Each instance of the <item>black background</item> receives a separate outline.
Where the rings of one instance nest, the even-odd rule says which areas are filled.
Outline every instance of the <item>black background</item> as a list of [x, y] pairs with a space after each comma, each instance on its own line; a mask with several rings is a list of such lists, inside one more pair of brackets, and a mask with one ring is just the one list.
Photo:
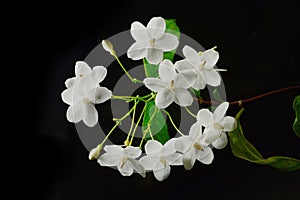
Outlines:
[[[186, 171], [181, 167], [173, 167], [169, 178], [163, 182], [156, 181], [152, 174], [148, 173], [145, 179], [136, 174], [131, 177], [123, 177], [116, 171], [110, 168], [101, 167], [95, 162], [87, 160], [88, 152], [82, 144], [76, 132], [74, 124], [68, 123], [65, 117], [67, 106], [61, 100], [60, 95], [64, 88], [64, 80], [74, 75], [74, 62], [84, 59], [90, 51], [104, 39], [122, 31], [130, 29], [130, 24], [134, 21], [139, 21], [145, 24], [154, 16], [161, 16], [165, 18], [176, 18], [181, 31], [196, 40], [206, 49], [217, 45], [221, 56], [217, 67], [229, 69], [222, 75], [229, 101], [250, 97], [271, 90], [292, 85], [299, 84], [300, 53], [299, 49], [300, 13], [296, 3], [288, 1], [275, 2], [263, 0], [241, 1], [202, 1], [125, 1], [121, 2], [111, 1], [101, 2], [97, 4], [91, 3], [50, 4], [36, 5], [29, 10], [23, 11], [16, 23], [15, 28], [22, 32], [26, 45], [21, 48], [22, 54], [33, 63], [29, 70], [32, 76], [27, 87], [34, 97], [28, 99], [36, 109], [26, 111], [33, 115], [31, 119], [33, 137], [32, 144], [27, 146], [28, 152], [26, 160], [28, 179], [35, 184], [28, 191], [32, 198], [51, 200], [64, 200], [116, 198], [134, 198], [178, 199], [197, 198], [218, 199], [222, 198], [241, 199], [299, 199], [300, 172], [284, 172], [264, 166], [259, 166], [234, 157], [228, 145], [224, 150], [215, 150], [215, 160], [211, 165], [206, 166], [198, 162], [191, 171]], [[245, 106], [246, 111], [242, 118], [242, 123], [247, 137], [265, 156], [280, 155], [300, 158], [299, 140], [292, 130], [294, 112], [291, 106], [293, 99], [300, 92], [293, 90], [258, 100]], [[228, 114], [235, 115], [237, 108], [230, 108]]]

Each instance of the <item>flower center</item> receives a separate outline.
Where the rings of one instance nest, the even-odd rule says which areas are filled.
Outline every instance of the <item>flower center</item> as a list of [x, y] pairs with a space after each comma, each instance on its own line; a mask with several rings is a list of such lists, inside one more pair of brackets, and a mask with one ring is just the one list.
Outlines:
[[88, 104], [86, 105], [90, 104], [90, 100], [88, 98], [84, 98], [83, 101], [83, 103]]
[[120, 168], [123, 168], [125, 164], [128, 159], [128, 157], [126, 156], [124, 156], [121, 162]]
[[204, 69], [206, 62], [207, 61], [204, 61], [199, 64], [199, 68], [200, 70]]
[[170, 83], [170, 89], [173, 90], [174, 90], [175, 86], [174, 85], [174, 80], [171, 80]]
[[213, 126], [214, 128], [219, 129], [224, 129], [224, 128], [221, 124], [217, 123], [214, 123]]
[[201, 144], [197, 142], [193, 144], [194, 148], [196, 148], [198, 150], [203, 150]]
[[81, 77], [83, 77], [83, 74], [78, 75]]
[[152, 47], [154, 47], [155, 43], [155, 39], [150, 39], [149, 41], [149, 45]]
[[164, 166], [165, 168], [167, 163], [164, 157], [160, 157], [160, 162], [162, 162]]

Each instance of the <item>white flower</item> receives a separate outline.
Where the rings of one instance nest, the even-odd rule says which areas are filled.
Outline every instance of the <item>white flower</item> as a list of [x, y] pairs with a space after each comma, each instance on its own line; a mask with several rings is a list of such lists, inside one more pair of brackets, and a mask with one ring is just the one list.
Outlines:
[[98, 119], [98, 114], [94, 104], [102, 103], [110, 99], [112, 95], [111, 91], [104, 87], [100, 87], [99, 84], [105, 77], [107, 72], [105, 67], [99, 66], [95, 66], [92, 71], [86, 63], [81, 62], [77, 62], [75, 67], [75, 71], [76, 77], [67, 80], [66, 85], [67, 89], [63, 91], [61, 95], [63, 100], [66, 104], [70, 105], [67, 111], [67, 117], [68, 121], [72, 122], [77, 123], [82, 120], [87, 126], [92, 127], [97, 123]]
[[141, 154], [142, 152], [140, 148], [131, 146], [127, 146], [125, 149], [120, 146], [116, 145], [105, 145], [104, 150], [108, 153], [105, 153], [98, 158], [98, 163], [102, 166], [107, 166], [111, 167], [116, 165], [118, 169], [123, 176], [130, 176], [132, 175], [134, 170], [138, 172], [143, 178], [147, 175], [143, 166], [140, 162], [136, 160]]
[[[173, 65], [171, 61], [166, 59], [160, 63], [158, 71], [160, 78], [147, 78], [143, 81], [146, 87], [155, 92], [157, 92], [157, 95], [155, 101], [157, 108], [165, 108], [170, 105], [174, 101], [181, 106], [189, 106], [193, 103], [193, 98], [187, 89], [191, 86], [191, 82], [187, 81], [185, 77], [180, 74], [176, 73], [175, 67]], [[191, 75], [192, 78], [192, 74]]]
[[228, 108], [229, 104], [228, 102], [224, 102], [218, 106], [215, 110], [214, 113], [211, 112], [207, 109], [202, 109], [198, 112], [197, 117], [198, 122], [203, 126], [205, 127], [204, 134], [206, 134], [206, 142], [211, 143], [215, 148], [220, 149], [224, 148], [227, 144], [228, 140], [225, 131], [231, 131], [235, 129], [237, 125], [236, 120], [236, 119], [230, 116], [225, 116], [225, 114]]
[[112, 43], [108, 40], [102, 40], [102, 45], [105, 50], [109, 52], [110, 52], [111, 55], [115, 55], [115, 51], [114, 51]]
[[199, 55], [195, 50], [190, 47], [186, 45], [183, 49], [183, 53], [186, 58], [186, 59], [179, 61], [178, 60], [175, 64], [176, 69], [180, 72], [182, 72], [183, 75], [191, 73], [196, 73], [197, 77], [192, 87], [199, 90], [205, 88], [206, 84], [213, 86], [217, 86], [220, 85], [221, 79], [219, 74], [216, 69], [213, 68], [217, 62], [219, 57], [219, 53], [213, 49], [210, 49], [203, 52]]
[[100, 154], [101, 148], [102, 150], [102, 145], [99, 144], [99, 145], [91, 150], [89, 154], [89, 160], [94, 160], [98, 158]]
[[189, 134], [189, 136], [182, 136], [175, 142], [175, 146], [176, 150], [183, 153], [183, 157], [182, 158], [183, 164], [186, 170], [191, 170], [194, 165], [196, 159], [204, 164], [211, 164], [214, 158], [213, 150], [209, 147], [209, 143], [205, 142], [205, 135], [202, 134], [202, 129], [201, 125], [197, 122], [191, 127]]
[[137, 41], [129, 48], [127, 53], [128, 57], [134, 60], [138, 60], [146, 57], [147, 61], [152, 64], [159, 64], [163, 59], [163, 52], [167, 52], [173, 50], [178, 46], [179, 42], [178, 38], [174, 35], [169, 33], [165, 33], [166, 25], [165, 20], [160, 17], [153, 17], [149, 22], [146, 27], [142, 24], [136, 21], [131, 24], [131, 36]]
[[151, 140], [146, 143], [145, 147], [145, 151], [147, 155], [141, 158], [140, 161], [146, 170], [152, 170], [156, 179], [160, 181], [162, 181], [168, 177], [170, 173], [171, 168], [170, 165], [182, 165], [182, 163], [181, 154], [175, 153], [176, 151], [174, 147], [174, 143], [176, 140], [175, 138], [168, 141], [163, 145], [159, 142], [155, 140]]

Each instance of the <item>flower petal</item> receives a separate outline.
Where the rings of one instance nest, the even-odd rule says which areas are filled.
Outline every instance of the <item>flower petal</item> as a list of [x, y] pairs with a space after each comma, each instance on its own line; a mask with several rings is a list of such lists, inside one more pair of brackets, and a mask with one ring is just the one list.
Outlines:
[[86, 112], [84, 113], [86, 113], [84, 117], [83, 116], [83, 121], [87, 126], [91, 127], [95, 126], [98, 121], [98, 113], [96, 109], [93, 104], [89, 103], [89, 104], [85, 106]]
[[223, 131], [220, 129], [216, 129], [212, 127], [209, 127], [205, 129], [203, 134], [205, 135], [205, 142], [209, 144], [213, 142], [219, 138]]
[[196, 158], [195, 152], [194, 148], [189, 148], [189, 150], [184, 153], [182, 159], [184, 167], [187, 170], [191, 170], [195, 162]]
[[158, 181], [162, 181], [166, 179], [166, 177], [167, 179], [170, 173], [171, 169], [172, 168], [168, 165], [165, 165], [167, 166], [159, 170], [153, 171], [155, 177]]
[[175, 68], [173, 64], [170, 60], [166, 59], [162, 61], [159, 66], [158, 72], [161, 79], [165, 82], [170, 83], [170, 81], [174, 79], [176, 75], [176, 73]]
[[176, 152], [175, 146], [175, 142], [176, 142], [178, 138], [172, 138], [168, 140], [163, 146], [161, 150], [161, 154], [165, 155], [170, 154], [172, 154]]
[[65, 81], [65, 86], [68, 88], [72, 88], [70, 87], [74, 86], [75, 82], [77, 77], [74, 77], [70, 78]]
[[170, 154], [164, 157], [165, 159], [169, 164], [170, 165], [178, 166], [183, 164], [182, 161], [182, 155], [178, 153], [173, 153], [171, 154]]
[[149, 140], [145, 145], [145, 151], [147, 155], [152, 155], [150, 156], [158, 155], [160, 152], [162, 148], [163, 147], [161, 143], [155, 140]]
[[214, 155], [212, 149], [209, 147], [207, 147], [202, 150], [197, 152], [200, 152], [197, 155], [197, 161], [198, 159], [201, 163], [206, 164], [211, 164], [214, 158]]
[[237, 122], [235, 118], [230, 116], [226, 116], [224, 119], [223, 123], [224, 131], [234, 131], [232, 130], [236, 129], [237, 125]]
[[101, 66], [96, 66], [93, 68], [92, 75], [92, 76], [95, 82], [98, 83], [102, 82], [106, 76], [107, 74], [107, 69], [105, 67]]
[[216, 149], [221, 149], [225, 148], [228, 142], [227, 136], [226, 133], [222, 133], [219, 138], [217, 138], [214, 142], [213, 140], [212, 144]]
[[118, 169], [123, 176], [131, 176], [133, 173], [133, 168], [131, 164], [130, 165], [130, 161], [126, 160], [128, 161], [125, 161], [125, 165], [123, 162], [122, 164], [123, 160], [119, 165], [118, 163]]
[[185, 153], [188, 149], [191, 146], [192, 142], [191, 138], [188, 136], [182, 136], [180, 137], [179, 137], [175, 143], [175, 148], [178, 152]]
[[136, 21], [131, 24], [131, 31], [130, 29], [132, 37], [137, 41], [146, 41], [148, 38], [146, 30], [146, 27], [142, 24], [141, 23]]
[[67, 120], [70, 122], [77, 123], [81, 120], [82, 120], [85, 114], [85, 110], [83, 106], [85, 106], [80, 102], [79, 102], [75, 104], [71, 106], [70, 105], [67, 111]]
[[88, 64], [82, 61], [77, 61], [75, 65], [75, 71], [76, 77], [82, 77], [88, 74], [92, 71]]
[[195, 68], [188, 60], [184, 59], [183, 60], [177, 61], [174, 65], [176, 69], [180, 72], [187, 70], [194, 70]]
[[178, 47], [179, 42], [178, 38], [173, 34], [168, 33], [164, 33], [160, 38], [155, 41], [155, 45], [159, 48], [163, 50], [165, 52], [171, 51], [175, 49], [176, 49], [177, 45]]
[[164, 33], [166, 28], [166, 24], [164, 19], [161, 17], [154, 17], [148, 22], [147, 27], [148, 38], [154, 38], [152, 39], [160, 38]]
[[176, 88], [174, 89], [175, 93], [175, 101], [178, 105], [186, 107], [184, 106], [190, 106], [193, 102], [193, 98], [189, 91], [186, 90], [188, 89]]
[[114, 155], [122, 155], [124, 154], [124, 150], [121, 146], [115, 145], [105, 145], [104, 150], [108, 153]]
[[206, 84], [206, 82], [202, 75], [199, 71], [200, 70], [195, 70], [195, 72], [197, 76], [196, 80], [192, 86], [194, 89], [200, 90], [205, 88]]
[[163, 81], [157, 78], [145, 78], [143, 82], [144, 82], [145, 86], [152, 91], [157, 92], [161, 91], [162, 90], [167, 88], [168, 86], [166, 85], [168, 84]]
[[112, 94], [112, 92], [106, 88], [104, 87], [98, 87], [91, 89], [88, 93], [88, 99], [93, 103], [97, 104], [102, 103], [106, 101], [111, 98]]
[[191, 127], [189, 132], [189, 136], [192, 140], [196, 140], [198, 138], [202, 135], [202, 127], [200, 123], [198, 122], [194, 123]]
[[207, 109], [201, 109], [197, 114], [197, 120], [202, 126], [207, 127], [211, 121], [213, 116], [213, 114]]
[[146, 43], [144, 42], [136, 42], [128, 49], [127, 54], [128, 58], [130, 58], [134, 60], [139, 60], [147, 56], [147, 49], [148, 47]]
[[182, 51], [183, 51], [183, 53], [186, 58], [191, 64], [195, 65], [199, 65], [201, 60], [200, 61], [200, 56], [194, 49], [187, 45], [185, 45]]
[[141, 158], [140, 161], [140, 162], [146, 170], [153, 170], [155, 166], [157, 163], [158, 161], [159, 163], [158, 157], [149, 156], [145, 156]]
[[145, 169], [142, 164], [138, 161], [134, 159], [130, 158], [128, 158], [128, 161], [132, 168], [137, 172], [143, 177], [145, 178], [146, 177], [146, 173]]
[[221, 78], [218, 72], [215, 69], [205, 70], [206, 69], [202, 70], [202, 73], [207, 84], [213, 86], [219, 86], [221, 81]]
[[153, 48], [149, 48], [148, 47], [147, 52], [146, 58], [149, 63], [152, 64], [156, 65], [160, 63], [163, 59], [163, 51], [161, 49]]
[[77, 82], [75, 83], [76, 85], [76, 89], [77, 89], [81, 92], [81, 96], [86, 97], [87, 97], [88, 93], [92, 88], [99, 87], [99, 84], [96, 82], [94, 80], [91, 75], [88, 75], [84, 76], [85, 77], [79, 79], [77, 84]]
[[215, 110], [213, 116], [214, 121], [219, 122], [223, 119], [229, 106], [229, 103], [228, 102], [224, 102], [219, 105], [218, 106]]
[[124, 150], [124, 151], [128, 158], [136, 158], [140, 156], [142, 152], [140, 148], [139, 147], [127, 146]]
[[214, 67], [217, 62], [219, 58], [219, 53], [216, 51], [212, 49], [209, 49], [205, 51], [201, 54], [201, 59], [200, 63], [201, 62], [205, 61], [206, 62], [205, 67], [206, 69], [210, 69]]
[[155, 102], [156, 106], [160, 109], [168, 107], [174, 100], [174, 98], [175, 98], [173, 93], [168, 89], [162, 89], [162, 90], [158, 92], [156, 98], [155, 97]]
[[[197, 74], [194, 72], [197, 70], [184, 70], [180, 72], [179, 76], [183, 76], [185, 78], [186, 82], [187, 83], [185, 83], [183, 88], [188, 88], [195, 85], [195, 83], [197, 80]], [[177, 81], [174, 83], [176, 83], [176, 87], [179, 86], [180, 88], [180, 84], [183, 84]]]
[[192, 85], [191, 82], [188, 81], [187, 78], [185, 78], [181, 73], [179, 74], [175, 74], [177, 75], [173, 78], [174, 82], [174, 87], [177, 88], [182, 88], [187, 89]]
[[74, 96], [74, 90], [73, 88], [70, 88], [66, 89], [62, 92], [61, 97], [64, 103], [68, 104], [69, 105], [73, 105], [74, 103], [74, 99], [75, 101]]
[[120, 161], [121, 157], [120, 155], [114, 155], [109, 153], [105, 153], [99, 157], [98, 162], [101, 166], [109, 166], [109, 167], [113, 166], [117, 166]]

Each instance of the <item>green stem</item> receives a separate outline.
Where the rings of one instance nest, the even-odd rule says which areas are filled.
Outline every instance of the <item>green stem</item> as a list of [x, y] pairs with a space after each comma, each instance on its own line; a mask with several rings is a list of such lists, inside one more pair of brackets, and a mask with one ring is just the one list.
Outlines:
[[[133, 128], [135, 116], [135, 113], [136, 109], [134, 109], [133, 111], [133, 115], [130, 129], [126, 140], [128, 141]], [[134, 101], [134, 107], [136, 108], [136, 98]]]
[[137, 130], [138, 125], [140, 122], [142, 118], [146, 108], [147, 104], [146, 102], [145, 105], [143, 109], [137, 122], [133, 131], [129, 145], [131, 145], [135, 134], [136, 132], [136, 128]]
[[135, 110], [136, 105], [139, 103], [139, 99], [134, 106], [122, 117], [123, 118], [117, 119], [116, 123], [113, 127], [109, 132], [100, 145], [103, 145], [109, 137], [115, 128], [119, 125], [120, 125], [120, 124], [125, 118], [129, 116], [132, 111]]
[[197, 116], [190, 111], [186, 106], [185, 109], [192, 117], [196, 118]]
[[167, 115], [169, 118], [171, 123], [177, 132], [183, 136], [185, 135], [177, 128], [177, 127], [173, 121], [171, 116], [165, 109], [164, 111]]
[[144, 83], [142, 81], [132, 77], [125, 68], [119, 59], [116, 54], [113, 54], [113, 55], [123, 70], [130, 80], [134, 83], [140, 82], [138, 83]]

